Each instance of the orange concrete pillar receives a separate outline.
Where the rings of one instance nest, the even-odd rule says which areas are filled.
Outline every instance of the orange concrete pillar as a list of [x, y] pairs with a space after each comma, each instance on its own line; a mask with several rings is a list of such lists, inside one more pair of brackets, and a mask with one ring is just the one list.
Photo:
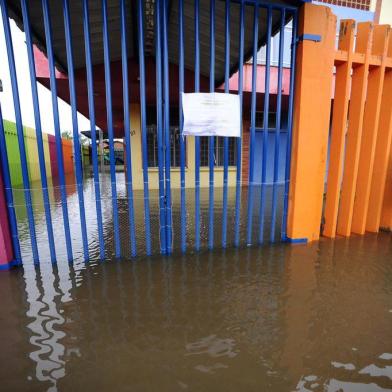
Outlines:
[[[379, 125], [374, 162], [374, 166], [370, 194], [369, 205], [366, 224], [366, 230], [372, 232], [378, 232], [380, 225], [386, 181], [392, 138], [392, 69], [387, 69], [385, 75], [381, 104]], [[392, 40], [390, 36], [387, 56], [392, 58]], [[389, 196], [389, 204], [392, 204], [392, 194], [390, 191]], [[389, 228], [392, 228], [391, 224], [392, 220], [390, 218]], [[392, 183], [387, 185], [392, 188]], [[387, 205], [388, 200], [385, 200]]]
[[384, 194], [384, 198], [382, 211], [381, 216], [380, 227], [384, 229], [392, 231], [392, 147], [389, 159], [389, 163], [386, 181]]
[[354, 68], [352, 73], [352, 77], [348, 128], [346, 140], [343, 179], [341, 187], [341, 191], [340, 202], [337, 225], [337, 234], [350, 237], [356, 184], [357, 180], [363, 121], [367, 87], [369, 65], [373, 28], [373, 24], [369, 22], [364, 23], [359, 23], [357, 29], [355, 51], [364, 56], [364, 63]]
[[340, 26], [339, 40], [338, 49], [347, 51], [348, 55], [347, 61], [340, 64], [336, 65], [335, 88], [330, 148], [330, 152], [325, 210], [325, 225], [323, 235], [327, 237], [335, 237], [341, 186], [341, 181], [343, 170], [344, 153], [345, 139], [347, 127], [347, 117], [351, 83], [351, 74], [353, 51], [354, 42], [355, 20], [342, 20]]
[[323, 199], [328, 144], [333, 76], [335, 36], [336, 32], [336, 17], [328, 7], [308, 3], [303, 5], [300, 11], [299, 27], [298, 32], [299, 38], [305, 34], [320, 35], [320, 42], [305, 40], [299, 42], [297, 50], [297, 60], [296, 67], [293, 133], [292, 156], [287, 235], [290, 240], [306, 240], [311, 241], [319, 239]]
[[390, 27], [385, 25], [377, 25], [374, 29], [372, 48], [372, 55], [381, 56], [381, 66], [369, 69], [367, 94], [364, 117], [362, 140], [361, 146], [355, 197], [351, 232], [359, 234], [364, 234], [365, 232], [369, 201], [377, 137], [382, 93], [384, 80], [386, 61], [386, 56], [388, 47], [390, 31]]

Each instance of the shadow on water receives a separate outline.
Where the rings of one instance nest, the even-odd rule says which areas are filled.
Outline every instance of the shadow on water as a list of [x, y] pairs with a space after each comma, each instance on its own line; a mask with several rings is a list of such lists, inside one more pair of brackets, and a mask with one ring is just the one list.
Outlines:
[[392, 391], [392, 241], [389, 233], [331, 241], [323, 240], [316, 244], [293, 246], [279, 245], [267, 247], [202, 253], [170, 258], [140, 258], [133, 262], [124, 260], [110, 262], [69, 265], [61, 262], [56, 266], [46, 263], [36, 268], [26, 265], [21, 269], [0, 275], [2, 333], [0, 378], [2, 390], [57, 391], [174, 391], [178, 390], [217, 391]]

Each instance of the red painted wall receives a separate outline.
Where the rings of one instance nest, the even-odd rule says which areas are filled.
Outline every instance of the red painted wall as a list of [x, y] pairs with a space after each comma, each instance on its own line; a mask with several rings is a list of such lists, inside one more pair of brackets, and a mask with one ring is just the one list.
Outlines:
[[58, 162], [56, 150], [55, 136], [53, 135], [48, 135], [49, 152], [50, 156], [51, 169], [52, 173], [52, 177], [58, 177]]
[[[112, 101], [114, 133], [116, 137], [123, 137], [123, 108], [122, 73], [120, 61], [111, 62]], [[101, 129], [107, 129], [106, 120], [105, 80], [103, 63], [93, 67], [94, 81], [94, 92], [96, 123]], [[75, 73], [75, 79], [77, 95], [78, 111], [89, 117], [86, 73], [86, 69], [78, 69]], [[155, 60], [148, 56], [145, 63], [146, 87], [146, 104], [156, 106], [156, 77]], [[139, 71], [139, 64], [133, 59], [128, 59], [129, 97], [131, 103], [140, 103], [139, 90], [140, 86]], [[252, 64], [244, 64], [243, 86], [244, 90], [243, 99], [243, 108], [245, 118], [250, 111], [251, 103], [252, 75]], [[44, 54], [37, 49], [35, 55], [38, 81], [50, 89], [47, 60]], [[169, 76], [170, 103], [174, 106], [178, 105], [179, 78], [177, 65], [170, 63]], [[263, 105], [265, 89], [264, 83], [265, 77], [265, 66], [259, 64], [257, 72], [257, 110], [263, 110]], [[278, 76], [278, 67], [271, 67], [270, 75], [270, 111], [274, 111], [276, 104]], [[67, 75], [56, 71], [58, 96], [69, 103], [69, 91]], [[284, 67], [282, 85], [282, 111], [287, 109], [290, 80], [290, 69]], [[194, 92], [194, 71], [185, 70], [185, 92]], [[229, 88], [232, 93], [238, 92], [238, 72], [230, 77]], [[200, 91], [209, 92], [209, 79], [201, 76], [200, 85]], [[216, 89], [223, 92], [224, 84]]]
[[8, 219], [8, 214], [4, 192], [4, 185], [1, 170], [0, 171], [0, 268], [8, 266], [6, 265], [13, 260], [13, 252], [11, 238], [10, 229]]
[[[252, 64], [245, 64], [243, 70], [243, 92], [252, 92]], [[256, 92], [264, 94], [265, 92], [265, 65], [258, 65], [257, 69]], [[270, 94], [277, 94], [278, 80], [278, 67], [272, 66], [270, 68]], [[282, 85], [282, 95], [289, 95], [290, 81], [290, 68], [283, 68]], [[230, 91], [238, 91], [238, 79], [239, 75], [237, 71], [235, 74], [233, 74], [229, 81], [229, 87]], [[223, 89], [225, 87], [223, 85], [219, 88]]]

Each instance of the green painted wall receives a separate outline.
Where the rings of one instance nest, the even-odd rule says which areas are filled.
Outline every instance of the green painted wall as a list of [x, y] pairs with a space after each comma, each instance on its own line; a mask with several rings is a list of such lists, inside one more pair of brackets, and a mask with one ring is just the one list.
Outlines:
[[6, 120], [3, 121], [5, 132], [8, 158], [9, 162], [12, 186], [15, 187], [22, 185], [22, 174], [20, 162], [20, 155], [19, 151], [18, 142], [15, 123]]
[[[7, 152], [10, 169], [11, 180], [13, 189], [14, 201], [16, 208], [16, 212], [18, 219], [26, 219], [27, 215], [25, 204], [20, 158], [20, 154], [17, 136], [16, 124], [7, 120], [3, 120], [6, 138]], [[37, 143], [35, 130], [24, 126], [24, 137], [27, 159], [29, 175], [31, 190], [31, 194], [34, 213], [39, 214], [43, 212], [43, 204], [41, 186], [40, 182], [37, 184], [36, 182], [40, 180], [40, 174]], [[49, 189], [51, 189], [52, 182], [51, 179], [52, 175], [51, 170], [49, 146], [47, 134], [43, 133], [43, 141], [45, 160], [45, 164]]]
[[90, 164], [89, 159], [90, 161], [89, 154], [89, 147], [87, 146], [82, 145], [81, 147], [82, 155], [82, 162], [83, 166], [89, 166]]
[[30, 182], [40, 181], [40, 175], [39, 162], [37, 145], [35, 133], [35, 129], [24, 127], [24, 136], [28, 167], [29, 175]]
[[[7, 120], [3, 120], [5, 132], [8, 158], [9, 162], [12, 186], [17, 187], [22, 185], [22, 174], [20, 160], [20, 155], [17, 136], [16, 124]], [[27, 159], [29, 175], [30, 181], [34, 182], [36, 181], [40, 181], [40, 174], [37, 143], [35, 132], [33, 128], [24, 127], [24, 137]], [[43, 138], [45, 159], [45, 163], [48, 181], [52, 177], [50, 159], [49, 147], [47, 134], [43, 133]]]

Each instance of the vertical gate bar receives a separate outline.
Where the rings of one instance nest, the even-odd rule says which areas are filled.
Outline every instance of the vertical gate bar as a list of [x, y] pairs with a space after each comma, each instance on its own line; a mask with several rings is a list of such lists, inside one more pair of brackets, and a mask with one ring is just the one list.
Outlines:
[[162, 0], [163, 12], [163, 59], [164, 81], [164, 124], [165, 146], [165, 191], [166, 213], [166, 246], [168, 255], [172, 253], [172, 208], [171, 185], [171, 142], [170, 119], [170, 110], [169, 87], [169, 70], [168, 47], [168, 34], [167, 30], [168, 20], [168, 0]]
[[146, 251], [147, 255], [151, 255], [151, 238], [150, 215], [149, 189], [148, 180], [148, 161], [146, 133], [146, 108], [145, 85], [145, 70], [144, 47], [144, 19], [143, 2], [142, 0], [138, 0], [138, 36], [139, 58], [140, 89], [140, 103], [141, 125], [142, 153], [143, 179], [144, 201], [145, 226], [146, 242]]
[[23, 182], [25, 202], [27, 211], [29, 228], [32, 248], [33, 258], [34, 263], [39, 263], [39, 257], [37, 245], [34, 216], [32, 205], [32, 202], [29, 176], [24, 139], [23, 127], [17, 78], [14, 53], [6, 0], [1, 0], [1, 8], [6, 47], [9, 67], [12, 91], [15, 114], [17, 131], [18, 143], [19, 147]]
[[[208, 242], [208, 248], [212, 249], [214, 245], [214, 173], [215, 159], [218, 159], [218, 156], [215, 157], [215, 137], [211, 136], [210, 135], [208, 149], [209, 147], [209, 219]], [[210, 0], [210, 92], [213, 93], [215, 89], [215, 20], [215, 0]]]
[[288, 118], [287, 133], [285, 169], [284, 200], [282, 219], [281, 238], [285, 242], [287, 239], [287, 228], [289, 187], [290, 179], [291, 156], [292, 134], [293, 117], [294, 95], [294, 87], [296, 63], [296, 42], [297, 32], [298, 16], [297, 11], [294, 11], [292, 23], [293, 23], [292, 33], [291, 48], [290, 75], [289, 98]]
[[137, 255], [135, 227], [134, 200], [133, 189], [132, 166], [131, 143], [131, 139], [130, 135], [131, 129], [131, 123], [129, 107], [130, 106], [129, 97], [128, 63], [127, 40], [127, 33], [126, 10], [125, 0], [120, 0], [121, 26], [121, 36], [122, 70], [123, 92], [124, 122], [125, 141], [126, 171], [126, 182], [128, 201], [128, 212], [129, 222], [130, 238], [131, 256], [134, 257]]
[[105, 90], [106, 100], [107, 126], [109, 141], [109, 149], [110, 171], [111, 182], [112, 202], [112, 210], [114, 231], [115, 249], [116, 258], [121, 256], [121, 247], [120, 240], [117, 196], [116, 177], [114, 145], [114, 136], [113, 121], [112, 102], [111, 81], [110, 58], [109, 36], [108, 27], [107, 0], [102, 0], [103, 37], [104, 53]]
[[166, 225], [165, 194], [164, 161], [164, 145], [162, 127], [163, 129], [162, 104], [162, 67], [161, 44], [161, 9], [160, 0], [156, 0], [155, 5], [155, 11], [156, 15], [155, 22], [155, 40], [156, 62], [156, 87], [157, 127], [158, 160], [159, 188], [159, 199], [160, 239], [160, 250], [161, 254], [167, 254]]
[[0, 166], [2, 169], [3, 179], [5, 190], [5, 196], [9, 218], [12, 240], [14, 254], [17, 264], [21, 264], [21, 254], [18, 231], [16, 214], [15, 211], [10, 172], [7, 150], [6, 144], [5, 133], [1, 108], [0, 105]]
[[72, 245], [70, 231], [68, 211], [64, 163], [61, 135], [60, 127], [58, 101], [57, 93], [56, 74], [52, 42], [52, 30], [49, 5], [48, 0], [42, 0], [42, 5], [46, 44], [48, 63], [49, 68], [50, 86], [55, 135], [56, 145], [56, 152], [58, 164], [59, 181], [60, 185], [61, 201], [63, 220], [68, 262], [72, 262], [73, 258]]
[[84, 200], [82, 167], [81, 156], [81, 151], [79, 139], [78, 121], [77, 114], [77, 102], [75, 84], [75, 80], [73, 64], [73, 59], [72, 38], [70, 17], [68, 0], [63, 0], [63, 6], [64, 22], [68, 73], [69, 89], [73, 128], [73, 139], [75, 162], [76, 169], [75, 171], [77, 184], [79, 203], [79, 207], [81, 226], [84, 254], [85, 261], [89, 260], [88, 241], [86, 223]]
[[48, 189], [47, 175], [46, 171], [44, 150], [43, 145], [42, 131], [40, 113], [38, 93], [36, 76], [35, 65], [31, 32], [29, 12], [26, 0], [21, 0], [22, 16], [26, 40], [29, 68], [31, 87], [35, 124], [35, 128], [37, 144], [40, 174], [44, 207], [50, 253], [52, 263], [56, 263], [56, 254], [53, 231], [50, 203]]
[[[228, 137], [224, 137], [224, 162], [223, 185], [223, 195], [222, 228], [222, 247], [225, 248], [227, 243], [227, 209], [228, 187], [228, 171], [229, 149], [229, 141]], [[230, 59], [230, 0], [226, 0], [225, 5], [225, 93], [229, 93]]]
[[272, 211], [271, 224], [270, 241], [275, 243], [276, 213], [277, 215], [277, 186], [279, 174], [280, 141], [281, 121], [282, 88], [283, 68], [284, 37], [285, 31], [285, 21], [286, 17], [285, 10], [284, 7], [281, 11], [281, 20], [279, 42], [278, 72], [277, 95], [276, 124], [274, 155], [273, 191], [272, 200]]
[[180, 138], [180, 175], [181, 197], [181, 249], [183, 253], [186, 251], [186, 227], [187, 223], [186, 216], [186, 203], [185, 180], [185, 137], [183, 134], [183, 125], [182, 102], [182, 98], [181, 94], [184, 92], [184, 41], [183, 18], [183, 0], [179, 0], [178, 4], [179, 8], [179, 81], [179, 116]]
[[270, 79], [270, 50], [271, 46], [272, 24], [272, 11], [271, 7], [267, 7], [267, 29], [266, 56], [265, 81], [264, 102], [263, 125], [262, 163], [261, 189], [259, 215], [259, 244], [262, 244], [264, 240], [265, 206], [265, 189], [267, 178], [267, 160], [269, 136], [269, 109]]
[[94, 89], [93, 74], [90, 37], [90, 21], [88, 0], [83, 0], [83, 15], [84, 37], [85, 48], [86, 66], [87, 83], [88, 97], [89, 113], [91, 133], [92, 149], [92, 155], [93, 171], [97, 219], [99, 243], [100, 249], [100, 260], [104, 259], [105, 255], [105, 250], [103, 229], [101, 199], [98, 163], [96, 129], [96, 123], [94, 101]]
[[241, 162], [242, 156], [242, 147], [243, 125], [243, 80], [244, 46], [244, 6], [245, 8], [244, 0], [241, 0], [240, 8], [239, 51], [239, 60], [238, 93], [240, 97], [240, 113], [241, 123], [240, 138], [237, 138], [236, 153], [236, 185], [235, 208], [235, 234], [234, 243], [237, 248], [240, 243], [240, 218], [241, 210], [240, 206], [241, 196], [241, 174], [242, 166]]
[[[195, 249], [198, 251], [200, 248], [200, 137], [195, 136]], [[194, 6], [195, 30], [195, 92], [199, 92], [200, 88], [200, 54], [199, 31], [199, 0], [195, 0]]]
[[256, 109], [256, 91], [257, 69], [258, 36], [258, 18], [259, 10], [257, 5], [254, 5], [254, 13], [253, 36], [253, 45], [252, 68], [252, 81], [251, 104], [251, 122], [249, 144], [249, 174], [248, 197], [247, 222], [247, 244], [249, 247], [252, 243], [253, 208], [254, 198], [253, 192], [254, 188], [254, 151], [255, 131]]

